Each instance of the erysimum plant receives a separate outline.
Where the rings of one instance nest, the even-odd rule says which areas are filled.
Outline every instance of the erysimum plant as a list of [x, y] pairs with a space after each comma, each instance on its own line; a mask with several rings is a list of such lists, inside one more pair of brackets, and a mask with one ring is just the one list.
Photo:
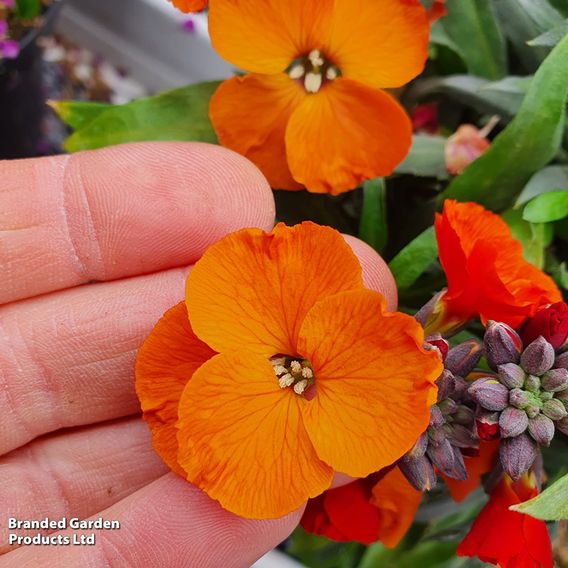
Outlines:
[[[192, 85], [119, 106], [56, 101], [52, 105], [73, 130], [65, 145], [69, 152], [136, 140], [194, 140], [222, 144], [244, 155], [260, 168], [274, 188], [279, 224], [271, 234], [248, 230], [229, 236], [210, 249], [187, 278], [187, 300], [167, 311], [138, 353], [136, 386], [156, 450], [169, 467], [238, 515], [254, 518], [275, 518], [309, 501], [301, 525], [283, 548], [307, 566], [335, 568], [480, 566], [476, 558], [506, 568], [560, 565], [566, 554], [568, 435], [568, 137], [565, 130], [568, 83], [567, 0], [433, 0], [315, 1], [171, 0], [183, 12], [206, 9], [213, 48], [237, 69], [233, 78]], [[365, 289], [356, 258], [336, 231], [359, 236], [386, 257], [399, 289], [399, 312], [388, 312], [378, 294]], [[336, 471], [358, 478], [352, 484], [329, 489]]]

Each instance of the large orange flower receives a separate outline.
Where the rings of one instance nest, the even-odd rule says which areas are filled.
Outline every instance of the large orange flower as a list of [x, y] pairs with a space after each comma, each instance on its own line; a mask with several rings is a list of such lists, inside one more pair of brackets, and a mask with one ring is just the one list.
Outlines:
[[422, 71], [427, 56], [428, 24], [425, 11], [418, 0], [226, 0], [210, 0], [209, 27], [213, 45], [222, 57], [251, 74], [225, 81], [211, 99], [210, 116], [221, 143], [243, 154], [259, 166], [273, 187], [281, 189], [298, 189], [304, 187], [313, 192], [337, 194], [354, 188], [364, 179], [390, 174], [407, 153], [411, 142], [411, 123], [400, 104], [382, 89], [402, 86]]
[[207, 0], [170, 0], [174, 6], [184, 13], [197, 12], [204, 10], [207, 4]]
[[324, 536], [337, 541], [354, 541], [367, 545], [379, 540], [390, 549], [397, 546], [410, 527], [422, 498], [422, 493], [412, 487], [398, 468], [394, 467], [387, 470], [353, 482], [345, 486], [329, 490], [315, 499], [309, 501], [301, 522], [302, 526], [306, 531]]
[[338, 232], [306, 222], [293, 228], [278, 225], [270, 234], [255, 229], [243, 230], [226, 237], [207, 251], [188, 276], [186, 306], [176, 306], [158, 323], [140, 352], [137, 365], [137, 391], [158, 452], [168, 464], [232, 512], [250, 518], [272, 518], [286, 514], [329, 487], [335, 470], [360, 478], [394, 463], [409, 448], [428, 424], [429, 408], [436, 396], [435, 380], [442, 370], [438, 354], [423, 350], [423, 330], [411, 317], [398, 313], [386, 313], [382, 296], [363, 287], [359, 262]]
[[473, 317], [479, 315], [483, 323], [492, 320], [503, 322], [515, 328], [544, 305], [562, 300], [561, 294], [551, 278], [524, 259], [521, 244], [512, 237], [510, 229], [499, 216], [474, 203], [461, 203], [446, 199], [442, 215], [436, 214], [435, 228], [440, 260], [446, 275], [448, 286], [426, 325], [428, 332], [456, 327]]

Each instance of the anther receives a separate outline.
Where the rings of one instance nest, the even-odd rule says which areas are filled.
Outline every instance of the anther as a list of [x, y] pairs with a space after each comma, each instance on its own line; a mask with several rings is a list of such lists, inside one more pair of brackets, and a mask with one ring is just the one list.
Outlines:
[[321, 74], [319, 73], [308, 72], [305, 77], [304, 82], [304, 86], [306, 91], [310, 93], [317, 93], [320, 89], [322, 85], [323, 79]]
[[313, 67], [321, 67], [324, 63], [325, 61], [321, 54], [321, 53], [318, 49], [314, 49], [308, 54], [308, 58]]
[[303, 77], [305, 73], [305, 67], [300, 63], [299, 63], [295, 65], [291, 67], [291, 68], [288, 72], [289, 77], [294, 80], [295, 80], [299, 79]]
[[293, 389], [296, 394], [301, 395], [303, 394], [306, 389], [308, 385], [308, 382], [305, 378], [294, 385]]

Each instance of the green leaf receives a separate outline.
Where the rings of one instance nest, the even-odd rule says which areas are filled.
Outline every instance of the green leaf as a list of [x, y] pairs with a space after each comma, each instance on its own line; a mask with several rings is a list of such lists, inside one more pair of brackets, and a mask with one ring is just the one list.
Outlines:
[[397, 559], [396, 568], [438, 568], [444, 562], [453, 558], [455, 555], [458, 542], [425, 541], [420, 543], [411, 550], [399, 556]]
[[435, 234], [433, 225], [420, 234], [413, 240], [394, 257], [389, 264], [390, 269], [400, 290], [403, 290], [410, 287], [429, 266], [436, 260], [438, 252]]
[[16, 17], [23, 19], [31, 19], [36, 17], [39, 15], [41, 8], [41, 4], [40, 0], [16, 0]]
[[446, 138], [438, 136], [418, 135], [414, 135], [411, 148], [404, 161], [395, 169], [395, 173], [412, 175], [424, 177], [435, 177], [442, 180], [448, 179], [449, 175], [446, 167], [445, 158], [445, 148]]
[[568, 519], [568, 473], [546, 489], [540, 494], [532, 499], [511, 507], [509, 509], [527, 514], [538, 519], [549, 521]]
[[56, 112], [60, 119], [73, 129], [78, 130], [82, 128], [87, 124], [99, 116], [103, 112], [113, 107], [112, 105], [105, 103], [88, 102], [78, 101], [49, 101], [48, 105]]
[[455, 53], [465, 62], [465, 57], [457, 43], [452, 40], [443, 26], [442, 20], [438, 20], [431, 25], [430, 32], [430, 44], [438, 45], [446, 47]]
[[528, 72], [534, 72], [549, 53], [549, 47], [536, 47], [528, 45], [529, 41], [550, 30], [558, 24], [562, 17], [546, 0], [500, 0], [494, 3], [501, 26], [511, 43], [516, 54]]
[[567, 190], [548, 192], [536, 197], [529, 202], [524, 209], [523, 214], [523, 219], [533, 223], [548, 223], [562, 219], [568, 216], [568, 188]]
[[527, 42], [529, 46], [543, 46], [552, 47], [559, 43], [566, 34], [568, 34], [568, 20], [564, 20], [564, 21], [554, 27], [548, 31], [531, 40]]
[[448, 0], [446, 6], [449, 13], [442, 20], [442, 24], [448, 35], [457, 46], [469, 70], [472, 74], [490, 79], [499, 79], [505, 75], [507, 67], [506, 47], [504, 39], [496, 23], [491, 0], [466, 1], [462, 0]]
[[565, 107], [568, 89], [568, 36], [555, 47], [536, 73], [517, 115], [509, 125], [496, 137], [488, 151], [475, 161], [460, 175], [455, 177], [440, 199], [451, 198], [463, 201], [473, 200], [480, 203], [490, 209], [499, 211], [511, 205], [514, 199], [534, 173], [543, 167], [554, 157], [560, 146], [564, 129]]
[[564, 166], [552, 165], [544, 168], [533, 175], [530, 179], [517, 199], [515, 206], [516, 208], [529, 201], [533, 198], [541, 194], [562, 189], [568, 189], [568, 166]]
[[136, 100], [127, 104], [111, 107], [95, 116], [92, 120], [87, 121], [65, 141], [65, 149], [70, 152], [88, 149], [93, 149], [120, 143], [139, 141], [170, 141], [174, 140], [216, 142], [216, 137], [208, 117], [209, 99], [218, 86], [219, 82], [205, 82], [191, 85], [151, 97]]
[[523, 258], [540, 269], [543, 269], [545, 261], [545, 249], [550, 243], [552, 236], [552, 229], [543, 224], [533, 224], [524, 219], [521, 210], [512, 209], [501, 215], [511, 230], [513, 237], [520, 242], [523, 248]]
[[386, 217], [386, 190], [385, 183], [383, 178], [377, 178], [372, 180], [366, 181], [363, 185], [363, 204], [359, 230], [359, 238], [367, 243], [380, 253], [384, 248], [387, 241], [388, 231]]

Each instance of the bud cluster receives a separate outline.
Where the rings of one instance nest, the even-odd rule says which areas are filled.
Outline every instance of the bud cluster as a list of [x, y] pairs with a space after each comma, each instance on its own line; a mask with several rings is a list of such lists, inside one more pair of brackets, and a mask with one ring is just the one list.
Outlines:
[[492, 321], [488, 323], [484, 339], [484, 350], [488, 365], [496, 373], [473, 381], [467, 392], [477, 405], [476, 414], [476, 433], [480, 439], [501, 438], [500, 459], [504, 470], [516, 481], [530, 468], [538, 453], [538, 447], [549, 445], [557, 429], [568, 434], [568, 353], [556, 355], [554, 347], [541, 335], [524, 348], [521, 338], [513, 329], [504, 324]]
[[437, 381], [438, 391], [438, 401], [431, 409], [429, 425], [426, 431], [422, 434], [413, 447], [398, 463], [399, 467], [413, 486], [419, 490], [428, 490], [435, 486], [437, 477], [434, 467], [448, 477], [459, 480], [468, 479], [462, 452], [475, 451], [478, 446], [478, 439], [474, 432], [475, 417], [468, 389], [469, 384], [464, 378], [475, 368], [482, 354], [481, 345], [474, 340], [469, 340], [449, 350], [447, 342], [438, 335], [426, 338], [426, 347], [438, 349], [444, 362], [444, 371]]

